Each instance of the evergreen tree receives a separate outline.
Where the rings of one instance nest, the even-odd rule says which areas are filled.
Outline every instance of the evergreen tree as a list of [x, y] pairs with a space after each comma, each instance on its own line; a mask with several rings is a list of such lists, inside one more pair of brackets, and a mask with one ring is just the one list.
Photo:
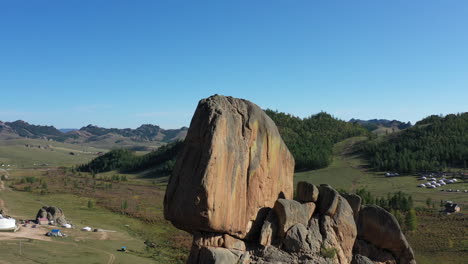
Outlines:
[[417, 226], [417, 220], [416, 213], [414, 209], [411, 209], [406, 213], [405, 218], [405, 223], [407, 230], [412, 231], [416, 230]]

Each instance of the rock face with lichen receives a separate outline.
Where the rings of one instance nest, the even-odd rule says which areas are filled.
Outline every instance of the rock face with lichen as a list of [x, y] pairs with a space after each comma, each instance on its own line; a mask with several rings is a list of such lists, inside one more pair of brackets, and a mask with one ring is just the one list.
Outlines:
[[330, 186], [325, 184], [318, 186], [305, 182], [299, 182], [296, 191], [296, 200], [293, 200], [293, 176], [294, 160], [283, 142], [273, 121], [256, 105], [245, 100], [216, 95], [200, 101], [185, 140], [185, 147], [178, 159], [167, 189], [164, 204], [164, 216], [177, 227], [193, 234], [193, 243], [187, 262], [195, 264], [208, 263], [230, 264], [241, 263], [316, 263], [383, 263], [416, 264], [413, 252], [394, 217], [380, 207], [361, 206], [361, 197], [354, 195], [340, 194]]
[[185, 146], [177, 161], [173, 175], [168, 185], [164, 202], [165, 206], [164, 215], [177, 227], [192, 233], [198, 231], [226, 233], [241, 238], [257, 231], [256, 219], [266, 216], [263, 208], [271, 208], [279, 197], [291, 199], [293, 195], [293, 181], [294, 159], [282, 140], [275, 124], [257, 105], [245, 100], [216, 95], [199, 102], [185, 140]]

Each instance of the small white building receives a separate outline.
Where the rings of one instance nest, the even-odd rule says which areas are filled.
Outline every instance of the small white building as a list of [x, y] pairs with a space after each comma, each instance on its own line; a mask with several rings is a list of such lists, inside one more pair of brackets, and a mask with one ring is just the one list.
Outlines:
[[16, 220], [12, 218], [6, 218], [1, 215], [0, 216], [0, 231], [14, 231], [17, 229]]

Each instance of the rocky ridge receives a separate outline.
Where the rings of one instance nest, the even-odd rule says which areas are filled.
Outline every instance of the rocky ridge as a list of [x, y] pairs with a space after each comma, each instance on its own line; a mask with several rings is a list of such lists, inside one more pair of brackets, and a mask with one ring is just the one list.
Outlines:
[[186, 263], [384, 263], [415, 264], [414, 255], [395, 218], [383, 209], [376, 206], [361, 205], [361, 198], [356, 195], [341, 194], [328, 185], [316, 186], [306, 182], [299, 182], [296, 189], [296, 196], [293, 200], [293, 176], [294, 160], [281, 138], [275, 125], [257, 105], [245, 100], [216, 95], [200, 101], [187, 134], [184, 149], [178, 158], [176, 167], [168, 185], [164, 202], [164, 216], [177, 227], [193, 234], [192, 248]]

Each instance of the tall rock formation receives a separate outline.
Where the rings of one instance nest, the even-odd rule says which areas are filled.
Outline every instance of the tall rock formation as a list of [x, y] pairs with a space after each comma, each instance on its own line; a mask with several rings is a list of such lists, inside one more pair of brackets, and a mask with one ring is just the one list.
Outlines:
[[278, 198], [293, 198], [293, 181], [294, 159], [282, 140], [275, 124], [258, 106], [246, 100], [216, 95], [200, 101], [193, 117], [185, 141], [185, 146], [175, 165], [175, 169], [168, 185], [164, 202], [165, 206], [164, 215], [177, 227], [192, 233], [198, 231], [226, 233], [239, 238], [243, 238], [258, 231], [260, 226], [254, 221], [267, 216], [264, 208], [271, 208]]
[[164, 199], [164, 216], [177, 227], [193, 234], [193, 243], [187, 263], [199, 264], [296, 263], [322, 264], [377, 263], [415, 264], [414, 255], [394, 217], [383, 209], [375, 206], [361, 206], [361, 197], [354, 195], [341, 194], [325, 183], [319, 186], [300, 181], [296, 190], [296, 200], [292, 200], [294, 160], [281, 138], [273, 121], [256, 105], [246, 100], [216, 95], [200, 101], [187, 134], [184, 149], [179, 156]]

